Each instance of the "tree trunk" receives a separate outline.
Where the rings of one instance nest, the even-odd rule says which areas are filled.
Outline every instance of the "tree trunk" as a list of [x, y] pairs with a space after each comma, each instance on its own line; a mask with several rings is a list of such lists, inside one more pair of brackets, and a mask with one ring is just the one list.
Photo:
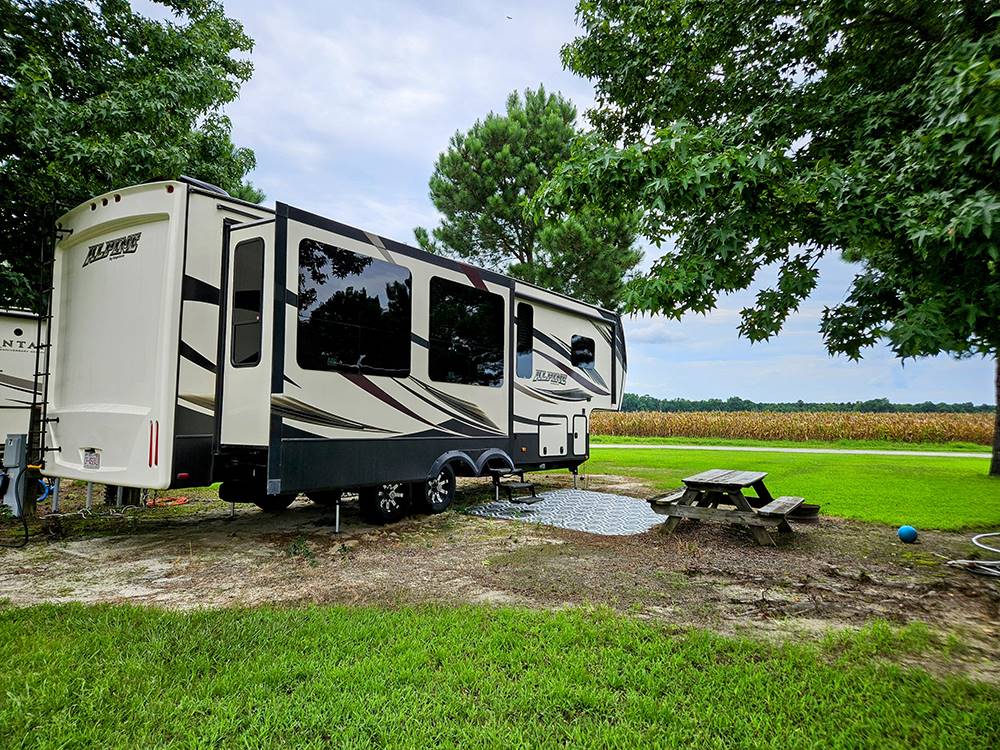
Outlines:
[[1000, 357], [999, 355], [996, 364], [995, 395], [996, 404], [992, 456], [990, 471], [990, 475], [1000, 477]]

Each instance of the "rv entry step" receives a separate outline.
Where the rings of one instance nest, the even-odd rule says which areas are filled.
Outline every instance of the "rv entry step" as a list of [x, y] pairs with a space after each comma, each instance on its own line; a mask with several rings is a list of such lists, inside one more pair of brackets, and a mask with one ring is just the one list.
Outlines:
[[[536, 495], [534, 482], [518, 481], [520, 482], [503, 482], [498, 485], [506, 491], [509, 502], [520, 504], [533, 504], [541, 501], [543, 499]], [[513, 495], [515, 490], [522, 491], [526, 491], [531, 494], [525, 494]]]

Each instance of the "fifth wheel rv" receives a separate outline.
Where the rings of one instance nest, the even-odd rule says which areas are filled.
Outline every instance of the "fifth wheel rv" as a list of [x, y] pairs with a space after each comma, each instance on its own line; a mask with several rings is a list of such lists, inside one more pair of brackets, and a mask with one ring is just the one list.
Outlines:
[[172, 180], [129, 187], [92, 199], [63, 216], [55, 252], [47, 475], [131, 487], [166, 489], [222, 482], [220, 494], [226, 500], [252, 502], [269, 511], [284, 508], [301, 492], [320, 503], [335, 501], [343, 491], [358, 491], [364, 514], [381, 523], [399, 518], [410, 505], [440, 512], [453, 500], [456, 476], [496, 476], [505, 472], [577, 467], [588, 458], [590, 412], [619, 408], [626, 370], [625, 340], [619, 315], [490, 271], [434, 255], [278, 202], [275, 211], [239, 201], [207, 185]]
[[35, 387], [36, 358], [37, 344], [40, 339], [38, 329], [38, 317], [33, 312], [13, 309], [1, 309], [0, 314], [0, 410], [0, 440], [10, 434], [28, 434]]

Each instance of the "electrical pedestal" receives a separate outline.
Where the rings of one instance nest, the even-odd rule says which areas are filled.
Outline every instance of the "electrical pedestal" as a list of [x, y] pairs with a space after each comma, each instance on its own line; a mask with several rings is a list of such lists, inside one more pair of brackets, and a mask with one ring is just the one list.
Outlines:
[[31, 516], [35, 515], [36, 482], [31, 481], [31, 476], [27, 468], [27, 451], [28, 445], [27, 434], [7, 434], [3, 458], [3, 467], [9, 479], [3, 497], [3, 504], [9, 507], [14, 517], [20, 517], [24, 514]]

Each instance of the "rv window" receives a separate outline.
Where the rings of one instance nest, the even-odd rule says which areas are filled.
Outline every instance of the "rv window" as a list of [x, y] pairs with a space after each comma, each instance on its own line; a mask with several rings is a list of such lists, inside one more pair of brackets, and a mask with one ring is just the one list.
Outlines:
[[516, 373], [519, 378], [530, 378], [533, 373], [533, 306], [526, 303], [518, 303], [517, 308], [516, 334], [517, 340]]
[[264, 243], [262, 237], [241, 241], [234, 250], [233, 271], [232, 349], [231, 360], [234, 367], [251, 367], [257, 365], [261, 358], [262, 325], [261, 321], [264, 265]]
[[299, 245], [299, 269], [297, 361], [300, 367], [311, 370], [356, 372], [375, 375], [407, 376], [410, 370], [411, 297], [411, 273], [402, 266], [305, 238]]
[[505, 319], [503, 298], [495, 294], [434, 276], [430, 282], [429, 355], [429, 377], [436, 381], [499, 387], [503, 384], [504, 362], [504, 329]]
[[574, 335], [571, 340], [571, 360], [573, 365], [585, 369], [595, 369], [595, 344], [594, 339], [582, 336]]

